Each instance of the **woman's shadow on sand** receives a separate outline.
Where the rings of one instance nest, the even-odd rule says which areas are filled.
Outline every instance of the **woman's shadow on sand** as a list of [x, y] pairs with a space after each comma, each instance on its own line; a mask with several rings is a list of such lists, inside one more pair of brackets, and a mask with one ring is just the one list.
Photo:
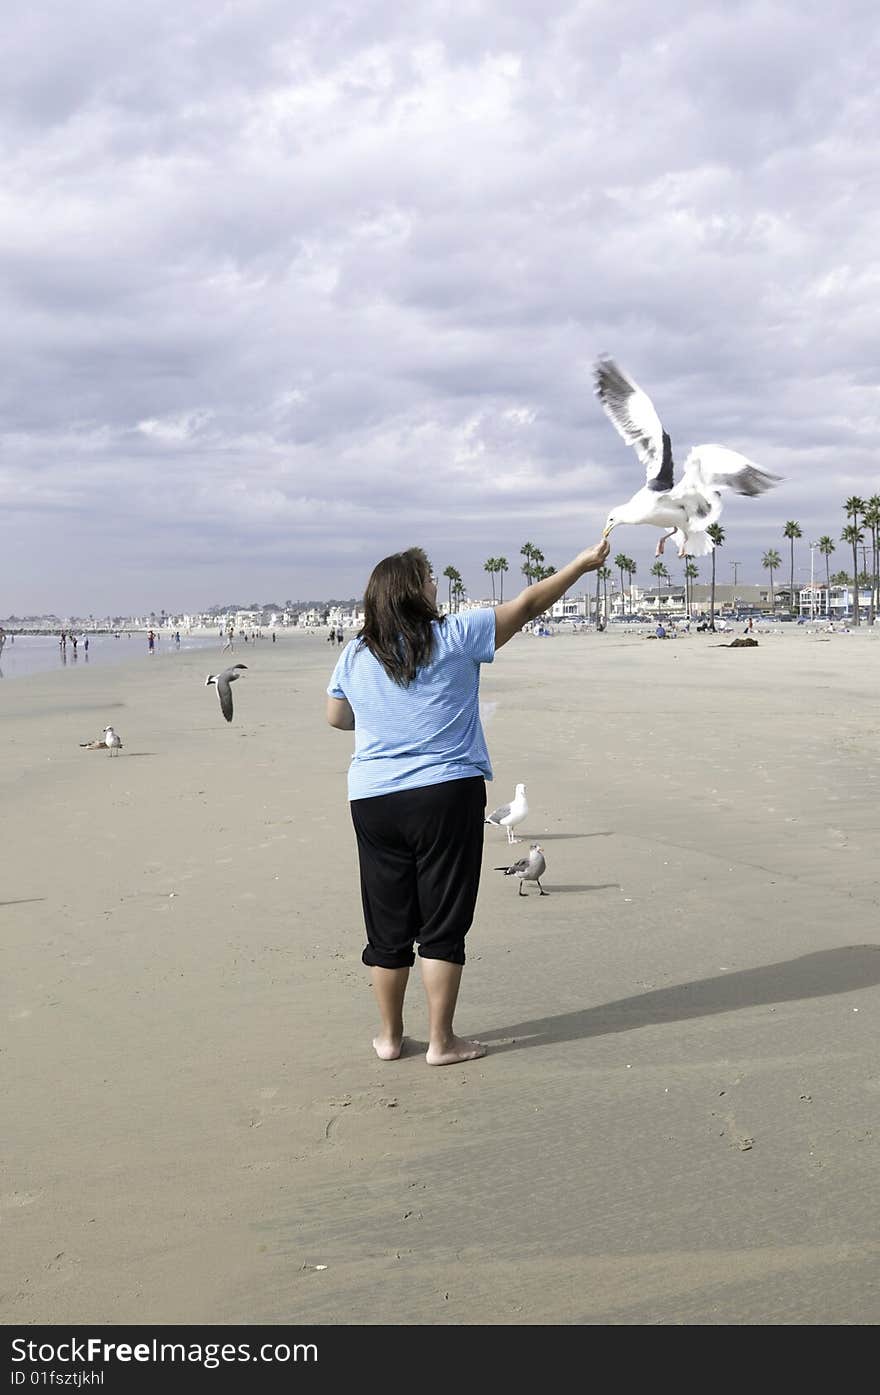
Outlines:
[[819, 951], [791, 960], [656, 990], [582, 1010], [515, 1023], [505, 1027], [474, 1033], [480, 1041], [493, 1044], [492, 1053], [582, 1039], [732, 1011], [747, 1007], [819, 997], [855, 991], [880, 984], [880, 945], [869, 944]]

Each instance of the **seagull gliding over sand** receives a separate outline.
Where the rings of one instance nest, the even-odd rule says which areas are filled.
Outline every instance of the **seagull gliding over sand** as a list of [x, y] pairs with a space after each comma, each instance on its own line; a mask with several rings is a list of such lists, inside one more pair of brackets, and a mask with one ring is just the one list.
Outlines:
[[233, 718], [233, 704], [231, 688], [230, 684], [239, 678], [241, 670], [246, 670], [247, 666], [240, 663], [227, 668], [217, 675], [211, 674], [207, 676], [205, 686], [216, 685], [220, 703], [221, 710], [227, 722], [231, 722]]

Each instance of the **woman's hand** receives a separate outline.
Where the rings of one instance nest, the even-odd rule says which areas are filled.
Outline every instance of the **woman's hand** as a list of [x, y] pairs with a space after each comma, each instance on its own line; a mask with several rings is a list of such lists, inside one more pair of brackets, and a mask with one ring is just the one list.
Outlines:
[[583, 573], [597, 570], [604, 562], [610, 553], [610, 545], [609, 540], [603, 537], [598, 544], [580, 554], [578, 561]]

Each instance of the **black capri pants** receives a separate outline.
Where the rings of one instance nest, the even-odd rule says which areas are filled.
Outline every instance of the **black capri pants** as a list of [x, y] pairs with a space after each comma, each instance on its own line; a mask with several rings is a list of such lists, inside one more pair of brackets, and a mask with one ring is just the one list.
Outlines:
[[363, 909], [368, 943], [361, 956], [364, 964], [392, 969], [411, 966], [414, 962], [413, 942], [418, 941], [420, 956], [460, 964], [465, 963], [464, 940], [473, 919], [480, 879], [486, 802], [485, 780], [477, 776], [351, 801], [350, 807], [358, 848]]

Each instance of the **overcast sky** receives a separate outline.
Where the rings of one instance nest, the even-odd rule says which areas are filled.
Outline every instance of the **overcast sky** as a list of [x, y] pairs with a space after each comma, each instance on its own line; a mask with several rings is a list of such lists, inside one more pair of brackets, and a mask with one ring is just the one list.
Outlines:
[[[692, 443], [720, 440], [786, 479], [761, 499], [726, 499], [718, 577], [759, 580], [761, 555], [793, 517], [809, 537], [841, 531], [845, 496], [879, 492], [877, 343], [880, 320], [878, 88], [880, 20], [870, 0], [672, 3], [334, 0], [36, 0], [0, 21], [4, 61], [0, 162], [2, 456], [0, 460], [0, 613], [197, 609], [212, 603], [360, 594], [373, 563], [388, 552], [421, 543], [438, 569], [457, 565], [471, 594], [486, 594], [485, 558], [506, 554], [512, 590], [526, 539], [558, 566], [598, 536], [607, 513], [642, 482], [639, 467], [592, 395], [591, 362], [608, 352], [652, 395], [681, 462]], [[648, 578], [657, 532], [623, 527], [612, 538]]]

